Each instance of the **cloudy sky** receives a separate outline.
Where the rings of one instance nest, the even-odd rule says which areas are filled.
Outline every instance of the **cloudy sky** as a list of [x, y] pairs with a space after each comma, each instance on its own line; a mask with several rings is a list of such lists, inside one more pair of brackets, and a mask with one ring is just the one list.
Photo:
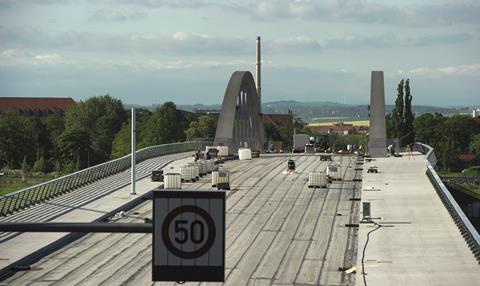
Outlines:
[[262, 36], [263, 88], [263, 100], [334, 101], [350, 103], [367, 103], [369, 99], [370, 70], [384, 70], [387, 102], [394, 101], [396, 85], [402, 78], [410, 78], [415, 104], [447, 106], [478, 105], [480, 97], [480, 3], [476, 0], [463, 1], [457, 0], [388, 0], [383, 1], [343, 0], [294, 1], [290, 0], [257, 1], [203, 0], [70, 0], [57, 1], [53, 0], [0, 0], [0, 96], [69, 97], [80, 100], [96, 95], [110, 94], [126, 103], [149, 105], [171, 100], [179, 104], [220, 103], [231, 73], [236, 70], [255, 70], [255, 40], [258, 35]]

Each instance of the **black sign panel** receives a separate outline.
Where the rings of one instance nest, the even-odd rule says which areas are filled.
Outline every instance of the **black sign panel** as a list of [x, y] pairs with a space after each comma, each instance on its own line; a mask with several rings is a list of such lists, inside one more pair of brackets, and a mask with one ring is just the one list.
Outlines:
[[224, 282], [225, 254], [225, 191], [210, 191], [162, 190], [154, 192], [154, 221], [153, 244], [152, 281], [201, 281]]
[[366, 218], [370, 218], [371, 215], [370, 210], [370, 202], [363, 202], [363, 217]]

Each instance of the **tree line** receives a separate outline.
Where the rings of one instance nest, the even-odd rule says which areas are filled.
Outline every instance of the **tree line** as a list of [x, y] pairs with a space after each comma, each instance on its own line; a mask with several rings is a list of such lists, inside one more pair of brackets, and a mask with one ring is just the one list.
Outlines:
[[[419, 116], [415, 117], [412, 111], [412, 96], [410, 88], [409, 79], [406, 80], [402, 79], [398, 85], [397, 92], [397, 97], [395, 101], [395, 107], [392, 112], [386, 115], [387, 135], [388, 138], [398, 138], [401, 146], [405, 146], [414, 143], [415, 141], [424, 143], [433, 147], [438, 160], [438, 165], [441, 169], [448, 170], [458, 170], [469, 165], [480, 164], [480, 120], [467, 115], [461, 115], [445, 116], [439, 113], [426, 113]], [[458, 157], [461, 154], [476, 154], [476, 160], [467, 164], [461, 162]]]
[[[20, 113], [0, 113], [0, 168], [16, 169], [20, 168], [25, 171], [44, 172], [59, 172], [68, 173], [101, 163], [130, 153], [131, 114], [129, 110], [125, 110], [121, 100], [106, 95], [92, 97], [69, 108], [64, 115], [52, 114], [44, 117], [32, 116], [26, 116]], [[177, 109], [173, 102], [166, 102], [156, 108], [153, 112], [143, 109], [136, 109], [137, 139], [137, 150], [149, 146], [183, 141], [188, 140], [213, 138], [216, 126], [216, 120], [210, 116], [186, 112]]]
[[[454, 171], [459, 170], [470, 165], [480, 164], [480, 120], [467, 115], [457, 115], [446, 117], [439, 113], [426, 113], [415, 118], [413, 125], [413, 129], [415, 133], [415, 140], [424, 143], [433, 147], [438, 161], [439, 167], [444, 170], [450, 170]], [[458, 157], [461, 154], [476, 154], [476, 160], [466, 164], [460, 161]]]

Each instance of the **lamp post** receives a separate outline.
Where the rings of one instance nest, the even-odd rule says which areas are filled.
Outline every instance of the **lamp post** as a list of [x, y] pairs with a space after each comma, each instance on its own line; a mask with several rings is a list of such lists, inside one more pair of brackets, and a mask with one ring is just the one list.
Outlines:
[[135, 177], [136, 157], [136, 127], [135, 110], [133, 107], [131, 110], [131, 190], [130, 194], [132, 195], [136, 195]]

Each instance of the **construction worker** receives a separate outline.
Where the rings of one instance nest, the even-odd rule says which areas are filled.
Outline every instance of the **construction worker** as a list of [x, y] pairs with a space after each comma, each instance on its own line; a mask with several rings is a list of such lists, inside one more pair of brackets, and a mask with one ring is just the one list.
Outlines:
[[392, 156], [396, 155], [394, 153], [394, 151], [393, 144], [390, 144], [387, 148], [388, 154]]

